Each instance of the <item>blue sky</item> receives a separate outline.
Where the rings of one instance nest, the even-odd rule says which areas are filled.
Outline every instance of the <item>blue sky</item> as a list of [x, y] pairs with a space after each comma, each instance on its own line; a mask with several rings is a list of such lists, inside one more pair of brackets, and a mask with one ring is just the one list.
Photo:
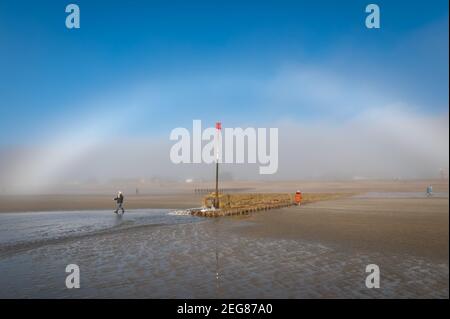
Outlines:
[[[367, 29], [365, 8], [369, 1], [169, 1], [74, 1], [81, 9], [81, 29], [68, 30], [65, 26], [67, 1], [23, 1], [1, 0], [0, 5], [0, 106], [2, 118], [0, 129], [0, 174], [4, 183], [25, 191], [32, 186], [39, 191], [52, 182], [97, 178], [166, 176], [179, 179], [210, 175], [210, 166], [173, 165], [169, 160], [170, 131], [178, 126], [190, 128], [194, 119], [201, 119], [204, 126], [213, 126], [216, 120], [221, 120], [224, 127], [277, 127], [280, 131], [279, 172], [272, 178], [398, 178], [425, 178], [438, 176], [440, 168], [448, 168], [448, 88], [449, 82], [448, 1], [376, 1], [381, 10], [381, 29]], [[258, 178], [257, 167], [231, 167], [223, 167], [241, 178]]]
[[[121, 127], [120, 134], [167, 134], [171, 128], [191, 123], [194, 117], [213, 122], [217, 117], [233, 125], [265, 123], [278, 119], [288, 118], [297, 120], [323, 118], [340, 120], [354, 116], [367, 108], [398, 103], [425, 113], [448, 113], [448, 1], [376, 1], [381, 9], [381, 30], [369, 30], [364, 27], [366, 1], [76, 1], [81, 10], [81, 29], [68, 31], [64, 26], [66, 1], [6, 1], [0, 2], [0, 105], [2, 112], [1, 143], [8, 144], [27, 142], [41, 132], [78, 118], [95, 116], [99, 112], [128, 112], [129, 99], [138, 99], [140, 111], [129, 126]], [[314, 79], [321, 83], [323, 78], [339, 83], [336, 104], [325, 110], [320, 103], [335, 103], [326, 100], [320, 101], [303, 93], [305, 82], [314, 87]], [[296, 85], [297, 73], [305, 74], [301, 82]], [[279, 83], [281, 90], [273, 90], [274, 83]], [[361, 96], [353, 101], [352, 91]]]

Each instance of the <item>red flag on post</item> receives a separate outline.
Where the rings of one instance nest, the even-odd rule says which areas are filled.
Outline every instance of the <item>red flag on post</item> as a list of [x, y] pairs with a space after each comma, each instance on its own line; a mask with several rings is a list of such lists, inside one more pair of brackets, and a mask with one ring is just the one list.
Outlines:
[[216, 128], [217, 130], [221, 130], [221, 122], [216, 122]]

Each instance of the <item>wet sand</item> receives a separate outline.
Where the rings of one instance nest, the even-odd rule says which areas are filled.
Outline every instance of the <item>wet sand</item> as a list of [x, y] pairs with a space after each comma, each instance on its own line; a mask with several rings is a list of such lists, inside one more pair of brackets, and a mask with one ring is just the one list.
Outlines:
[[253, 215], [246, 220], [252, 224], [239, 229], [242, 234], [258, 237], [266, 237], [305, 240], [319, 242], [344, 249], [352, 249], [362, 251], [375, 251], [395, 253], [404, 253], [442, 262], [448, 262], [449, 254], [449, 198], [383, 198], [381, 194], [379, 198], [351, 198], [339, 200], [318, 202], [298, 207], [293, 207], [274, 212], [267, 211]]
[[[229, 217], [213, 219], [201, 219], [195, 222], [161, 225], [145, 225], [121, 227], [71, 238], [62, 238], [46, 243], [39, 243], [0, 254], [0, 297], [7, 298], [237, 298], [449, 298], [448, 246], [444, 249], [444, 239], [448, 239], [448, 222], [437, 235], [429, 235], [428, 226], [414, 226], [415, 222], [404, 225], [399, 236], [386, 223], [378, 220], [373, 227], [386, 238], [382, 239], [378, 235], [367, 236], [367, 227], [362, 227], [364, 219], [349, 220], [331, 227], [332, 217], [321, 218], [321, 213], [333, 207], [351, 204], [352, 198], [343, 202], [328, 201], [326, 207], [320, 207], [318, 203], [298, 208], [290, 208], [244, 217]], [[71, 263], [79, 265], [81, 273], [81, 289], [65, 289], [65, 266]], [[365, 288], [365, 266], [374, 263], [380, 267], [382, 286], [378, 289]], [[425, 247], [416, 244], [421, 241], [414, 236], [424, 229], [421, 240], [428, 241]], [[428, 206], [440, 210], [442, 204], [432, 198]], [[305, 215], [305, 222], [293, 222], [293, 213], [299, 218]], [[375, 214], [363, 208], [359, 202], [360, 214]], [[368, 217], [370, 224], [378, 218]], [[441, 222], [449, 221], [442, 216]], [[405, 231], [412, 225], [412, 231]]]
[[[444, 183], [436, 197], [425, 198], [419, 184], [400, 187], [387, 186], [388, 192], [380, 190], [378, 185], [373, 187], [363, 186], [370, 192], [343, 199], [324, 201], [301, 206], [256, 213], [246, 216], [209, 219], [201, 218], [174, 223], [159, 213], [158, 217], [169, 222], [146, 222], [153, 219], [152, 210], [131, 211], [122, 218], [127, 227], [116, 227], [106, 213], [92, 212], [92, 223], [97, 223], [95, 216], [100, 216], [108, 231], [88, 230], [89, 234], [78, 236], [58, 236], [48, 241], [38, 239], [40, 233], [51, 234], [48, 227], [56, 227], [57, 233], [68, 231], [67, 225], [78, 213], [53, 212], [29, 213], [54, 222], [53, 214], [58, 214], [60, 222], [53, 226], [49, 221], [29, 224], [29, 218], [23, 218], [21, 213], [1, 214], [0, 218], [17, 218], [23, 221], [23, 231], [32, 232], [33, 244], [11, 242], [8, 236], [18, 237], [0, 230], [1, 245], [9, 247], [0, 251], [0, 297], [11, 298], [263, 298], [449, 298], [449, 208], [448, 189]], [[65, 266], [70, 263], [79, 264], [81, 272], [81, 289], [65, 289]], [[381, 268], [381, 289], [368, 289], [365, 285], [365, 266], [375, 263]], [[353, 188], [341, 185], [346, 192]]]

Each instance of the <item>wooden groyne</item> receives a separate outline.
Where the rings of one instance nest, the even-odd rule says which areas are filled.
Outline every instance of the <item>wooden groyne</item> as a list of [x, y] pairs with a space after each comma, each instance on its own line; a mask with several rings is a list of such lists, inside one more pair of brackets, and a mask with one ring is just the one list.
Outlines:
[[247, 214], [258, 211], [265, 210], [287, 207], [295, 204], [294, 198], [294, 194], [284, 193], [258, 193], [236, 194], [219, 194], [219, 208], [215, 209], [213, 208], [216, 194], [212, 193], [204, 197], [203, 202], [203, 209], [192, 209], [191, 214], [196, 216], [211, 217], [215, 217]]
[[[189, 209], [188, 212], [192, 215], [206, 217], [216, 217], [238, 215], [244, 215], [259, 211], [288, 207], [288, 206], [297, 205], [295, 198], [295, 193], [239, 193], [227, 194], [219, 193], [219, 208], [214, 209], [215, 193], [211, 193], [203, 198], [202, 208]], [[355, 194], [347, 193], [308, 193], [302, 195], [301, 204], [302, 205], [313, 202], [325, 200], [332, 200], [350, 196]]]
[[[248, 191], [252, 189], [251, 188], [247, 188], [241, 187], [239, 188], [219, 188], [219, 190], [218, 190], [220, 194], [232, 192], [232, 193]], [[194, 193], [197, 194], [207, 194], [214, 193], [216, 189], [212, 188], [194, 188]]]

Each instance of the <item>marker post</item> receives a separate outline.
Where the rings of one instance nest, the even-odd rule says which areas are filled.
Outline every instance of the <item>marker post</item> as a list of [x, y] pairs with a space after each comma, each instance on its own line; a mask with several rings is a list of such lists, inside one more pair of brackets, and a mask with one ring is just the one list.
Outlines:
[[219, 161], [219, 150], [220, 142], [219, 144], [221, 126], [221, 122], [216, 122], [216, 174], [215, 193], [215, 201], [214, 206], [215, 208], [219, 208], [219, 200], [218, 181]]

